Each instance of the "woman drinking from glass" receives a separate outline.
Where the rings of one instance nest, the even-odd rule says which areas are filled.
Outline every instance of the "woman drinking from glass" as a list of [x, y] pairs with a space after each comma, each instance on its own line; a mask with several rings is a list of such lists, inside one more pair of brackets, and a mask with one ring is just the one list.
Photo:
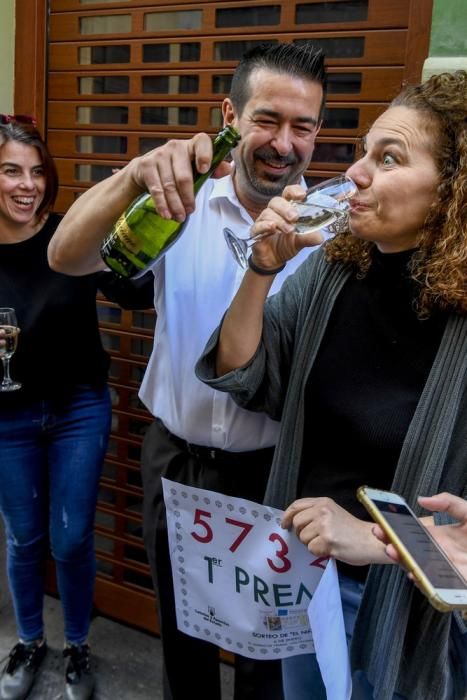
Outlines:
[[[435, 75], [423, 84], [405, 89], [376, 121], [364, 139], [364, 154], [347, 172], [359, 189], [350, 209], [349, 226], [311, 255], [275, 296], [265, 299], [275, 272], [303, 246], [316, 244], [316, 234], [294, 234], [295, 211], [289, 200], [303, 198], [302, 188], [287, 187], [282, 198], [274, 198], [254, 224], [253, 234], [272, 233], [253, 246], [253, 268], [247, 271], [238, 293], [198, 365], [198, 376], [212, 386], [230, 392], [241, 405], [282, 421], [266, 498], [267, 504], [286, 509], [282, 526], [291, 527], [314, 555], [337, 558], [353, 669], [353, 699], [464, 700], [467, 694], [467, 627], [459, 613], [440, 614], [413, 586], [399, 567], [392, 566], [354, 494], [361, 484], [400, 492], [420, 515], [417, 496], [445, 490], [467, 499], [467, 135], [467, 73]], [[315, 660], [310, 656], [283, 660], [284, 683], [287, 700], [326, 698]], [[444, 514], [434, 514], [434, 522], [442, 522]]]

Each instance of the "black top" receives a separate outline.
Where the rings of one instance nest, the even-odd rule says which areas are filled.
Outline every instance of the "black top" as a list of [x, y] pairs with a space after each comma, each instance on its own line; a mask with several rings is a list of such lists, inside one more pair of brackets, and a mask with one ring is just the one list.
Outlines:
[[24, 404], [33, 399], [44, 399], [65, 396], [76, 386], [82, 384], [97, 386], [105, 383], [110, 359], [102, 346], [99, 334], [96, 307], [96, 294], [98, 287], [108, 298], [129, 308], [147, 308], [152, 305], [153, 291], [152, 275], [135, 290], [132, 284], [125, 285], [110, 272], [96, 273], [78, 277], [73, 277], [52, 271], [47, 263], [47, 246], [61, 218], [51, 213], [42, 230], [28, 240], [16, 243], [0, 244], [0, 306], [15, 308], [20, 331], [17, 349], [10, 362], [12, 378], [21, 382], [24, 386], [18, 391], [0, 394], [0, 407]]
[[375, 249], [373, 265], [364, 279], [352, 276], [346, 283], [336, 303], [306, 388], [305, 436], [299, 480], [298, 496], [329, 496], [358, 518], [369, 520], [368, 514], [356, 498], [356, 488], [364, 484], [383, 489], [390, 488], [403, 442], [438, 349], [446, 320], [436, 312], [427, 320], [419, 320], [412, 305], [416, 290], [407, 270], [412, 251], [384, 255]]

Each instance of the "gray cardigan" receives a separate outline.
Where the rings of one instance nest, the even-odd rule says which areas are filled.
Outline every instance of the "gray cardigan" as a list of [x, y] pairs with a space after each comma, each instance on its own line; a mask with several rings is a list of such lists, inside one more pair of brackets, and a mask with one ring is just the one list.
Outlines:
[[[253, 411], [264, 411], [282, 424], [264, 502], [283, 509], [296, 498], [304, 429], [304, 396], [306, 383], [326, 328], [336, 298], [351, 273], [350, 267], [326, 264], [321, 249], [310, 256], [294, 274], [286, 280], [280, 292], [266, 301], [262, 341], [250, 363], [219, 378], [215, 374], [215, 351], [219, 330], [214, 333], [196, 367], [197, 377], [214, 388], [229, 392], [240, 405]], [[448, 656], [448, 644], [467, 632], [467, 627], [460, 614], [442, 614], [434, 610], [408, 579], [400, 567], [374, 565], [370, 569], [352, 640], [351, 655], [353, 669], [363, 669], [374, 687], [375, 700], [390, 700], [396, 691], [411, 700], [445, 700], [449, 684], [451, 700], [465, 700], [467, 696], [467, 679], [463, 677], [459, 655]], [[467, 499], [467, 319], [453, 314], [449, 316], [441, 344], [403, 444], [392, 486], [393, 490], [404, 495], [415, 511], [421, 513], [415, 497], [448, 490]], [[441, 514], [436, 521], [447, 521]]]

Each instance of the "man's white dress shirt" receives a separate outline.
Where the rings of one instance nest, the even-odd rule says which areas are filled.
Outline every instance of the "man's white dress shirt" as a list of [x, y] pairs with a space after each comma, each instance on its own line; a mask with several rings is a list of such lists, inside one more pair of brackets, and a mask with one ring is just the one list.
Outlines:
[[[211, 389], [197, 379], [194, 373], [194, 366], [212, 332], [216, 328], [240, 285], [244, 271], [236, 262], [226, 244], [222, 231], [227, 226], [242, 237], [247, 237], [253, 220], [237, 199], [231, 175], [222, 178], [208, 180], [197, 195], [195, 212], [191, 215], [180, 238], [154, 267], [155, 283], [155, 306], [157, 317], [154, 345], [140, 390], [140, 398], [152, 414], [160, 419], [171, 432], [191, 443], [235, 452], [255, 450], [275, 445], [279, 424], [263, 414], [250, 412], [237, 406], [229, 395]], [[286, 277], [292, 273], [310, 253], [313, 248], [306, 248], [286, 264], [286, 268], [275, 277], [270, 293], [277, 292]]]

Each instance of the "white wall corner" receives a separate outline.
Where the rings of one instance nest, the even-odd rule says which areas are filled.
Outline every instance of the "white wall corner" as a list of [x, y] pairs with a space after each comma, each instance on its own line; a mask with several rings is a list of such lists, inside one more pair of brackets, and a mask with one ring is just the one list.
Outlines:
[[422, 81], [428, 79], [431, 75], [438, 74], [445, 72], [453, 72], [460, 69], [467, 70], [467, 56], [458, 56], [444, 57], [430, 56], [424, 63], [422, 73]]

